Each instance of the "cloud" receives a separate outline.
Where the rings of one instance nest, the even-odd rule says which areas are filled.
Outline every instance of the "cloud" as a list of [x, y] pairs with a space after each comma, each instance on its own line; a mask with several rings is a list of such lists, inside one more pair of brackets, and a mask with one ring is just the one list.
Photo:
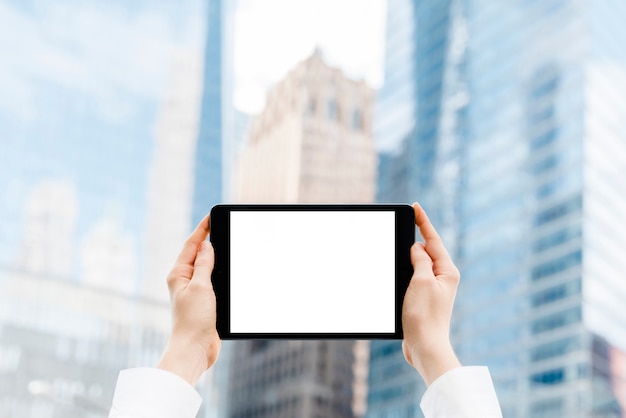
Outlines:
[[[104, 117], [122, 118], [133, 111], [131, 105], [119, 107], [129, 96], [150, 100], [159, 99], [168, 80], [173, 55], [182, 46], [202, 51], [205, 32], [205, 4], [200, 0], [187, 0], [184, 5], [169, 3], [135, 2], [130, 5], [123, 2], [37, 2], [34, 11], [26, 12], [0, 0], [0, 48], [3, 52], [3, 64], [0, 70], [0, 91], [8, 93], [0, 95], [0, 110], [27, 122], [37, 116], [35, 87], [43, 83], [50, 83], [92, 96]], [[329, 63], [343, 69], [352, 78], [363, 78], [376, 88], [382, 84], [385, 0], [297, 0], [240, 0], [236, 17], [234, 45], [235, 107], [250, 113], [258, 112], [263, 106], [267, 88], [279, 80], [301, 60], [310, 55], [317, 44], [321, 47]]]
[[255, 113], [262, 109], [267, 88], [279, 80], [301, 60], [311, 54], [316, 45], [321, 47], [328, 62], [344, 70], [352, 78], [363, 78], [373, 86], [378, 87], [382, 84], [383, 74], [385, 2], [381, 0], [343, 0], [339, 2], [331, 0], [242, 0], [236, 15], [234, 64], [235, 68], [235, 106], [244, 112]]
[[[199, 51], [203, 47], [204, 25], [201, 7], [188, 17], [187, 24], [183, 29], [176, 27], [174, 20], [166, 10], [151, 7], [149, 2], [140, 13], [130, 13], [128, 5], [90, 2], [38, 2], [34, 12], [24, 12], [8, 4], [0, 3], [0, 48], [3, 52], [3, 63], [0, 75], [0, 91], [12, 93], [0, 95], [0, 109], [13, 113], [24, 120], [36, 113], [33, 88], [48, 83], [93, 97], [104, 114], [119, 114], [121, 109], [118, 105], [130, 96], [151, 100], [160, 98], [168, 78], [173, 55], [179, 47], [196, 47]], [[194, 0], [189, 3], [200, 4]]]

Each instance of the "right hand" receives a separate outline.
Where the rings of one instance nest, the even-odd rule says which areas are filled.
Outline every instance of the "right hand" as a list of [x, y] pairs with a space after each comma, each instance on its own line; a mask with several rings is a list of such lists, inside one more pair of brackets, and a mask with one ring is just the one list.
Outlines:
[[416, 202], [413, 206], [415, 213], [415, 219], [424, 243], [416, 242], [411, 249], [411, 259], [414, 271], [404, 299], [402, 314], [402, 323], [404, 335], [403, 352], [408, 363], [418, 371], [428, 386], [437, 378], [452, 369], [461, 366], [452, 348], [449, 337], [451, 316], [455, 297], [460, 278], [459, 271], [452, 261], [440, 238], [423, 209]]

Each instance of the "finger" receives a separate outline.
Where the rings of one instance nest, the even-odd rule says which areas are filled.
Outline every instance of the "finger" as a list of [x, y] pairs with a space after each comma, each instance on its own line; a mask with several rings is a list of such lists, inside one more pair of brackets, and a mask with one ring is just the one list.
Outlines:
[[193, 266], [195, 261], [199, 245], [204, 241], [205, 241], [210, 231], [210, 223], [209, 214], [202, 219], [196, 228], [188, 238], [185, 243], [182, 250], [177, 259], [176, 265], [181, 265]]
[[417, 242], [411, 248], [411, 261], [413, 266], [414, 272], [413, 277], [417, 277], [423, 279], [427, 279], [432, 278], [433, 280], [435, 276], [433, 272], [433, 262], [432, 260], [424, 248], [424, 244]]
[[446, 274], [450, 274], [455, 273], [456, 269], [440, 237], [430, 221], [426, 213], [418, 203], [414, 203], [413, 206], [415, 213], [416, 225], [418, 226], [420, 233], [424, 240], [424, 246], [426, 251], [433, 261], [433, 270], [435, 275]]
[[212, 245], [208, 241], [203, 241], [199, 246], [194, 265], [194, 270], [191, 283], [195, 286], [211, 286], [211, 275], [214, 265], [214, 254]]
[[178, 289], [183, 288], [188, 284], [192, 277], [194, 271], [194, 267], [189, 265], [183, 264], [178, 264], [173, 268], [169, 274], [167, 279], [167, 283], [169, 290], [170, 294], [174, 294]]

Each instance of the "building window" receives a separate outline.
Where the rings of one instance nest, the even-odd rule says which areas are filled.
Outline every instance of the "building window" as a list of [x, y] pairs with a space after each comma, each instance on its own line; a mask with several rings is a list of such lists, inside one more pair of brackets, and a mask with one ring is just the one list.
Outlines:
[[327, 110], [327, 116], [329, 120], [333, 121], [337, 121], [339, 118], [339, 109], [337, 103], [334, 99], [332, 99], [328, 101]]
[[351, 124], [351, 128], [354, 130], [359, 131], [363, 130], [363, 123], [361, 113], [359, 109], [354, 109], [352, 113]]
[[545, 210], [538, 213], [535, 219], [535, 225], [538, 226], [551, 222], [564, 216], [577, 211], [581, 209], [582, 205], [582, 197], [579, 195], [565, 202], [564, 202]]
[[565, 368], [559, 368], [535, 374], [531, 376], [531, 383], [537, 385], [553, 385], [563, 383], [565, 380]]
[[563, 408], [563, 399], [559, 398], [553, 399], [548, 399], [536, 402], [531, 405], [531, 412], [533, 417], [549, 417], [562, 416]]
[[535, 100], [539, 100], [547, 96], [553, 96], [557, 93], [560, 82], [559, 72], [557, 67], [553, 65], [549, 65], [538, 70], [534, 77], [534, 82], [531, 91], [531, 99]]
[[251, 354], [255, 354], [259, 352], [265, 351], [269, 346], [271, 341], [267, 340], [253, 340], [250, 345], [249, 348], [249, 353]]
[[544, 122], [548, 120], [551, 121], [555, 119], [556, 113], [554, 106], [540, 106], [535, 108], [531, 116], [531, 123], [538, 124]]
[[540, 306], [554, 302], [575, 294], [579, 294], [581, 289], [580, 278], [579, 278], [574, 281], [545, 289], [534, 294], [531, 298], [531, 304], [535, 307]]
[[535, 253], [539, 253], [548, 249], [558, 246], [571, 240], [577, 238], [581, 236], [581, 230], [580, 226], [571, 226], [545, 236], [535, 241], [533, 245], [533, 250]]
[[569, 337], [563, 339], [540, 345], [532, 349], [531, 354], [531, 360], [534, 362], [541, 361], [550, 358], [557, 357], [576, 350], [580, 348], [580, 341], [578, 337]]
[[549, 156], [540, 161], [533, 165], [532, 170], [533, 174], [536, 175], [542, 174], [556, 167], [558, 163], [557, 155], [549, 155]]
[[533, 76], [530, 83], [530, 93], [528, 97], [528, 118], [529, 132], [531, 139], [531, 150], [536, 150], [554, 142], [558, 136], [558, 117], [556, 97], [558, 95], [560, 83], [560, 70], [555, 64], [550, 64], [538, 69]]
[[574, 323], [580, 322], [581, 318], [581, 311], [580, 307], [574, 307], [558, 313], [544, 317], [534, 321], [531, 326], [532, 333], [536, 334], [548, 331]]
[[541, 148], [555, 141], [558, 135], [558, 128], [553, 127], [544, 132], [537, 135], [531, 142], [531, 149], [536, 150]]
[[562, 192], [566, 183], [564, 178], [562, 177], [550, 181], [538, 187], [535, 194], [536, 198], [539, 200], [545, 199], [555, 194]]
[[580, 265], [582, 258], [582, 252], [579, 250], [573, 252], [539, 265], [532, 269], [532, 280], [534, 281], [559, 273], [577, 265]]
[[316, 112], [316, 101], [314, 98], [310, 98], [307, 104], [307, 106], [306, 113], [309, 115], [314, 115]]

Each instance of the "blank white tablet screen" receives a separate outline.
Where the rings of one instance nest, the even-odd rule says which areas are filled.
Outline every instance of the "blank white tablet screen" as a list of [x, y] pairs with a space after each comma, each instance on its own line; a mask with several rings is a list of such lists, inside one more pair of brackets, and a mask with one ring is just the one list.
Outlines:
[[395, 333], [395, 212], [389, 211], [232, 211], [230, 217], [230, 333]]

